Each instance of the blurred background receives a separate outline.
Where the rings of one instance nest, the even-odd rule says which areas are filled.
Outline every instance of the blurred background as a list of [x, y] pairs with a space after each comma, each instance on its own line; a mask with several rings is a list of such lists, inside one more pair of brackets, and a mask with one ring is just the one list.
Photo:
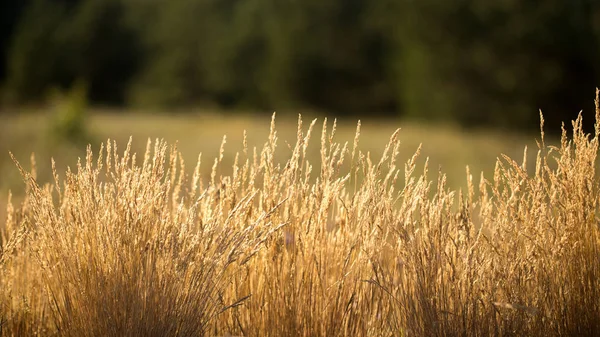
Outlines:
[[[1, 165], [10, 149], [26, 162], [29, 152], [68, 157], [69, 151], [81, 153], [82, 143], [98, 143], [108, 137], [124, 141], [133, 133], [142, 148], [146, 137], [162, 137], [179, 141], [192, 158], [199, 152], [217, 151], [223, 134], [241, 136], [244, 127], [261, 140], [266, 139], [270, 115], [275, 110], [293, 141], [296, 115], [339, 117], [347, 123], [347, 134], [351, 140], [357, 119], [364, 120], [365, 147], [381, 148], [395, 127], [404, 127], [408, 154], [423, 142], [424, 154], [433, 156], [448, 171], [458, 171], [462, 181], [467, 162], [478, 168], [491, 168], [500, 152], [522, 156], [523, 145], [534, 142], [528, 131], [539, 135], [539, 109], [543, 110], [548, 132], [559, 131], [561, 122], [568, 122], [583, 109], [588, 125], [593, 122], [593, 100], [600, 73], [600, 1], [590, 0], [119, 0], [2, 0], [0, 6], [0, 135]], [[17, 174], [11, 162], [8, 169], [0, 165], [0, 173], [9, 178]]]

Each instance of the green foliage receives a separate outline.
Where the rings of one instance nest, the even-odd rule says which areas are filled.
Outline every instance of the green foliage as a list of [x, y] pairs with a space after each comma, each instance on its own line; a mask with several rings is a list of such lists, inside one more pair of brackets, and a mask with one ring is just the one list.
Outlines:
[[140, 44], [126, 21], [121, 0], [87, 0], [68, 4], [47, 0], [35, 0], [26, 9], [15, 33], [9, 55], [7, 86], [9, 98], [17, 103], [41, 99], [48, 88], [54, 86], [68, 88], [79, 78], [85, 79], [89, 84], [91, 97], [95, 102], [110, 103], [123, 103], [125, 92], [129, 84], [128, 80], [136, 70], [141, 56]]
[[65, 18], [64, 8], [56, 3], [46, 0], [35, 0], [25, 11], [16, 29], [8, 57], [8, 67], [7, 94], [9, 101], [18, 102], [23, 102], [40, 97], [50, 83], [57, 82], [61, 66], [60, 62], [63, 44], [60, 40], [59, 31], [61, 23]]
[[165, 2], [138, 0], [33, 0], [26, 5], [16, 27], [8, 57], [7, 92], [17, 103], [40, 99], [45, 89], [54, 85], [67, 89], [78, 78], [88, 81], [91, 102], [167, 107], [209, 103], [229, 107], [257, 108], [268, 111], [304, 107], [321, 109], [337, 113], [394, 112], [413, 118], [458, 122], [463, 125], [488, 124], [512, 128], [537, 127], [538, 109], [543, 109], [550, 128], [557, 129], [555, 124], [572, 119], [579, 110], [592, 108], [581, 104], [599, 82], [600, 70], [596, 61], [600, 55], [600, 3], [590, 0], [568, 1], [498, 0], [493, 2], [477, 0], [430, 0], [408, 1], [382, 0], [172, 0]]
[[85, 0], [73, 9], [73, 19], [64, 23], [64, 28], [67, 33], [69, 53], [67, 54], [68, 62], [72, 65], [70, 77], [70, 84], [77, 79], [84, 79], [89, 85], [90, 98], [96, 102], [115, 104], [123, 103], [125, 99], [125, 92], [128, 88], [130, 79], [136, 71], [141, 58], [141, 44], [134, 30], [127, 20], [123, 0]]
[[0, 4], [0, 83], [6, 76], [6, 65], [7, 61], [6, 59], [9, 49], [11, 37], [14, 33], [15, 28], [18, 22], [20, 14], [30, 1], [28, 0], [3, 0]]
[[58, 89], [54, 89], [51, 93], [51, 98], [53, 105], [51, 124], [51, 135], [55, 140], [62, 141], [66, 141], [74, 143], [84, 143], [89, 141], [85, 125], [86, 117], [88, 106], [88, 91], [86, 83], [79, 81], [67, 92], [63, 92]]
[[407, 107], [407, 113], [427, 118], [436, 118], [442, 115], [466, 124], [490, 124], [511, 127], [532, 126], [537, 124], [537, 109], [542, 108], [550, 125], [572, 118], [580, 109], [593, 107], [580, 105], [598, 82], [599, 70], [595, 63], [600, 50], [598, 30], [593, 29], [594, 17], [600, 15], [600, 5], [591, 1], [546, 1], [542, 2], [503, 0], [490, 2], [472, 0], [450, 1], [424, 0], [415, 2], [399, 14], [405, 19], [398, 21], [399, 43], [403, 48], [402, 55], [397, 61], [404, 77], [400, 94]]

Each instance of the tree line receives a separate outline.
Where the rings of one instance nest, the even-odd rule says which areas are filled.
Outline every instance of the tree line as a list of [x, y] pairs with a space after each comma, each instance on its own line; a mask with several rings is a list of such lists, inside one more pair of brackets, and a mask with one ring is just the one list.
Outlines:
[[543, 109], [547, 122], [554, 124], [570, 119], [582, 109], [589, 110], [599, 76], [600, 34], [600, 2], [592, 0], [494, 0], [168, 0], [3, 0], [0, 10], [0, 78], [3, 102], [19, 104], [43, 100], [50, 87], [68, 88], [78, 81], [86, 81], [92, 103], [149, 107], [172, 107], [209, 104], [229, 108], [248, 108], [269, 111], [281, 109], [310, 108], [342, 114], [376, 113], [459, 123], [463, 125], [492, 125], [515, 128], [536, 126], [539, 109]]

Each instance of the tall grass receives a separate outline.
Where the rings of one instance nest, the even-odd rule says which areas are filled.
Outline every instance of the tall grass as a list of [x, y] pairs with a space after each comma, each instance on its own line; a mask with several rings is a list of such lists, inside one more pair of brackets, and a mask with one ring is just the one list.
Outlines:
[[305, 127], [299, 118], [296, 144], [288, 148], [288, 162], [274, 162], [278, 141], [274, 118], [263, 149], [244, 147], [230, 170], [222, 167], [223, 146], [208, 178], [200, 175], [201, 158], [190, 175], [178, 150], [160, 140], [150, 142], [140, 164], [128, 145], [121, 154], [109, 139], [95, 158], [90, 147], [75, 171], [54, 172], [55, 182], [41, 186], [36, 180], [35, 167], [29, 172], [17, 164], [26, 183], [27, 197], [18, 208], [9, 203], [0, 259], [0, 335], [121, 336], [205, 336], [228, 335], [261, 336], [437, 336], [528, 335], [553, 336], [590, 335], [600, 330], [600, 244], [598, 211], [600, 187], [595, 168], [600, 138], [600, 105], [597, 98], [595, 134], [584, 134], [580, 117], [572, 124], [573, 136], [569, 138], [565, 129], [559, 147], [546, 146], [542, 130], [534, 173], [529, 173], [526, 153], [521, 164], [508, 157], [499, 158], [494, 175], [475, 184], [467, 169], [468, 189], [456, 192], [448, 189], [444, 173], [416, 172], [419, 152], [403, 164], [398, 157], [401, 132], [393, 133], [381, 159], [359, 150], [360, 122], [353, 145], [335, 142], [335, 124], [322, 123], [320, 163], [309, 163], [306, 152], [316, 121]]

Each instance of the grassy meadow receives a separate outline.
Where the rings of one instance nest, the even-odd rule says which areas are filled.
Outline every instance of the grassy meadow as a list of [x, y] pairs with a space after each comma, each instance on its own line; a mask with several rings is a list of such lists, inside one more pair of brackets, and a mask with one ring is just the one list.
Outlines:
[[[95, 111], [86, 121], [88, 136], [81, 144], [68, 144], [50, 137], [48, 116], [37, 113], [1, 119], [1, 188], [15, 195], [5, 212], [0, 263], [0, 335], [119, 336], [453, 336], [521, 335], [550, 336], [590, 335], [600, 330], [600, 261], [598, 215], [600, 192], [596, 171], [600, 126], [589, 136], [575, 122], [571, 139], [564, 133], [562, 140], [481, 130], [464, 131], [448, 126], [424, 126], [401, 121], [363, 120], [358, 130], [356, 120], [327, 120], [281, 115], [272, 120], [250, 114], [226, 115], [205, 113], [173, 115]], [[29, 153], [35, 152], [36, 165], [29, 165]], [[6, 152], [10, 150], [19, 163], [18, 168]], [[86, 152], [85, 141], [94, 143]], [[50, 156], [57, 162], [53, 171]]]
[[[246, 130], [248, 146], [261, 148], [268, 139], [270, 120], [265, 115], [241, 114], [226, 115], [218, 112], [204, 111], [173, 114], [148, 114], [144, 112], [95, 110], [91, 112], [85, 124], [88, 131], [88, 138], [76, 144], [52, 139], [50, 126], [52, 117], [50, 113], [33, 112], [17, 115], [0, 116], [0, 172], [4, 178], [0, 183], [3, 194], [10, 187], [15, 193], [22, 189], [22, 180], [7, 152], [11, 151], [21, 162], [28, 162], [31, 153], [35, 153], [39, 174], [48, 182], [50, 178], [50, 159], [54, 157], [60, 170], [76, 163], [77, 158], [85, 155], [86, 144], [90, 143], [95, 151], [108, 139], [116, 140], [119, 145], [124, 146], [132, 136], [132, 149], [139, 153], [144, 151], [148, 139], [164, 139], [170, 144], [176, 143], [186, 163], [195, 164], [198, 154], [202, 152], [203, 164], [201, 168], [204, 178], [211, 172], [213, 159], [218, 156], [223, 137], [226, 136], [223, 173], [230, 173], [235, 153], [242, 150], [244, 134]], [[453, 188], [466, 187], [465, 168], [468, 164], [474, 173], [494, 170], [496, 160], [502, 153], [516, 158], [522, 156], [524, 146], [535, 147], [535, 135], [514, 134], [486, 129], [466, 130], [446, 125], [424, 125], [400, 120], [367, 118], [361, 120], [360, 148], [364, 152], [370, 152], [373, 158], [379, 158], [391, 135], [398, 129], [401, 143], [399, 157], [406, 160], [421, 146], [421, 158], [417, 163], [422, 166], [428, 156], [430, 167], [436, 171], [439, 167], [448, 175], [449, 185]], [[276, 155], [276, 162], [284, 162], [288, 157], [295, 142], [298, 118], [298, 114], [277, 114], [276, 125], [280, 142]], [[336, 142], [353, 142], [358, 119], [350, 117], [337, 120]], [[308, 157], [314, 162], [320, 159], [320, 143], [314, 140], [308, 147]], [[317, 125], [322, 126], [324, 118], [308, 115], [302, 115], [305, 125], [317, 118]], [[333, 123], [334, 117], [329, 117], [329, 125]]]
[[[91, 110], [85, 122], [86, 138], [74, 143], [54, 138], [52, 126], [55, 112], [50, 110], [29, 109], [20, 114], [0, 115], [0, 177], [0, 219], [4, 219], [6, 199], [9, 191], [17, 198], [24, 194], [22, 177], [10, 157], [9, 150], [20, 162], [29, 163], [31, 155], [35, 156], [38, 174], [42, 183], [52, 181], [51, 159], [55, 160], [58, 171], [64, 171], [68, 166], [75, 167], [78, 158], [84, 157], [87, 144], [92, 145], [92, 149], [97, 150], [101, 143], [111, 139], [122, 147], [132, 138], [132, 150], [140, 154], [144, 152], [147, 140], [163, 139], [170, 144], [176, 144], [191, 171], [201, 152], [203, 160], [200, 169], [204, 180], [210, 177], [214, 158], [218, 157], [224, 135], [226, 138], [225, 151], [219, 173], [231, 174], [235, 153], [242, 151], [245, 130], [249, 147], [262, 148], [267, 139], [271, 121], [263, 114], [239, 113], [228, 115], [218, 111], [184, 111], [176, 114], [163, 112], [151, 113], [137, 111]], [[378, 159], [391, 136], [399, 128], [401, 144], [399, 157], [406, 161], [421, 146], [420, 157], [416, 164], [421, 170], [427, 158], [431, 170], [441, 169], [447, 176], [449, 186], [456, 190], [466, 187], [466, 165], [477, 178], [480, 172], [492, 172], [497, 159], [502, 153], [514, 158], [522, 158], [524, 147], [535, 148], [535, 136], [486, 129], [466, 130], [447, 125], [425, 125], [400, 120], [367, 118], [361, 121], [360, 149]], [[298, 114], [279, 114], [276, 118], [276, 125], [280, 141], [275, 161], [281, 163], [287, 160], [291, 151], [288, 146], [295, 144]], [[358, 120], [354, 117], [337, 120], [336, 142], [353, 142]], [[320, 143], [314, 140], [307, 148], [308, 158], [315, 163], [320, 160]], [[316, 117], [309, 113], [302, 117], [306, 124], [316, 118], [320, 126], [326, 117]], [[530, 151], [529, 158], [535, 158], [535, 151]], [[332, 124], [335, 117], [330, 117], [328, 122]]]

